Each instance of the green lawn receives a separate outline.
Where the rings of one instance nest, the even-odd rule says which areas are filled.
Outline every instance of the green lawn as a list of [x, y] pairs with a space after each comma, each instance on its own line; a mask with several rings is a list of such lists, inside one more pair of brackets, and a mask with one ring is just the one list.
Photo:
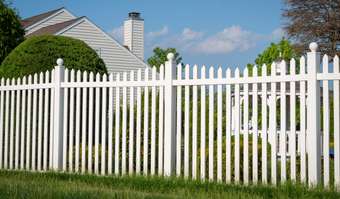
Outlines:
[[275, 187], [257, 185], [256, 186], [229, 185], [214, 183], [204, 183], [197, 181], [186, 181], [182, 179], [167, 179], [155, 177], [116, 177], [112, 176], [108, 177], [103, 177], [91, 175], [82, 175], [55, 173], [35, 173], [7, 171], [0, 171], [0, 199], [11, 198], [106, 198], [234, 198], [232, 199], [241, 198], [314, 198], [340, 198], [340, 194], [330, 190], [327, 191], [320, 188], [309, 190], [305, 186], [288, 184]]

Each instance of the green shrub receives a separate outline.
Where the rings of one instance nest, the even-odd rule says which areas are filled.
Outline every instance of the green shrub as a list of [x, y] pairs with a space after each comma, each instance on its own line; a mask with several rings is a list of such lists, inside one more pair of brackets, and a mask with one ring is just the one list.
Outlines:
[[18, 77], [53, 69], [56, 64], [56, 60], [59, 58], [64, 58], [64, 64], [68, 69], [84, 70], [103, 73], [107, 72], [105, 65], [102, 59], [97, 55], [95, 51], [82, 41], [68, 37], [62, 36], [42, 35], [44, 36], [36, 36], [27, 39], [14, 49], [5, 59], [0, 67], [0, 76], [5, 77]]

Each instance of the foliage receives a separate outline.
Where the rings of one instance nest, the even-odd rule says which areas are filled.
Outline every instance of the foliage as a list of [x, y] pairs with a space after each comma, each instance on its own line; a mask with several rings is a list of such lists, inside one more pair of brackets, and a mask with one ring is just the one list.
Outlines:
[[159, 47], [155, 47], [153, 51], [154, 55], [149, 58], [148, 59], [147, 61], [150, 66], [154, 66], [157, 68], [158, 68], [167, 61], [167, 54], [169, 53], [173, 53], [174, 55], [174, 59], [177, 64], [178, 64], [182, 61], [182, 57], [180, 55], [176, 50], [175, 48], [171, 48], [163, 49]]
[[251, 185], [247, 186], [239, 184], [229, 184], [204, 181], [206, 182], [171, 177], [171, 178], [136, 176], [127, 176], [123, 177], [113, 176], [108, 178], [96, 175], [84, 175], [61, 173], [53, 173], [49, 172], [37, 173], [10, 171], [0, 171], [0, 197], [3, 198], [242, 198], [269, 198], [339, 198], [340, 194], [332, 188], [328, 189], [323, 189], [319, 187], [309, 188], [304, 185], [291, 183], [281, 184], [276, 186], [256, 185]]
[[[267, 74], [270, 74], [271, 68], [271, 64], [274, 62], [282, 60], [282, 59], [288, 62], [291, 58], [295, 58], [297, 61], [298, 55], [291, 44], [287, 39], [283, 38], [282, 39], [282, 40], [277, 43], [271, 43], [263, 52], [259, 54], [255, 60], [255, 63], [258, 67], [258, 75], [260, 75], [262, 71], [262, 67], [265, 63], [267, 67]], [[250, 74], [252, 74], [252, 69], [254, 65], [252, 64], [248, 64], [247, 66], [249, 70]]]
[[289, 36], [297, 42], [297, 50], [303, 51], [308, 48], [309, 42], [318, 42], [320, 51], [329, 55], [339, 54], [340, 52], [339, 44], [340, 40], [340, 25], [339, 21], [340, 17], [340, 0], [310, 0], [306, 1], [296, 0], [284, 0], [285, 7], [282, 15], [286, 20], [287, 22], [284, 28]]
[[17, 77], [27, 75], [52, 69], [56, 64], [56, 60], [59, 58], [64, 58], [64, 64], [67, 68], [74, 69], [84, 70], [103, 73], [107, 72], [105, 65], [102, 59], [97, 55], [95, 51], [82, 41], [77, 39], [61, 36], [44, 35], [42, 36], [37, 36], [29, 38], [13, 50], [3, 62], [0, 68], [0, 76], [7, 77]]
[[19, 44], [24, 40], [24, 34], [25, 34], [24, 30], [21, 26], [20, 22], [20, 18], [14, 9], [11, 8], [4, 0], [0, 0], [0, 54], [0, 63], [4, 60], [7, 55]]

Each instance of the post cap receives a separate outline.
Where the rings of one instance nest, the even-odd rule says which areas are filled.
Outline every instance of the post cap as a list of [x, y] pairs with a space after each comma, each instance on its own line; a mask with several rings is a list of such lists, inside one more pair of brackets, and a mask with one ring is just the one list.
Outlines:
[[174, 58], [174, 54], [172, 53], [168, 53], [167, 56], [168, 61], [169, 60], [173, 60]]
[[63, 64], [64, 63], [62, 58], [58, 58], [56, 63], [57, 63], [58, 66], [62, 66]]
[[317, 48], [318, 48], [318, 44], [315, 42], [313, 42], [309, 44], [309, 47], [312, 52], [316, 52]]

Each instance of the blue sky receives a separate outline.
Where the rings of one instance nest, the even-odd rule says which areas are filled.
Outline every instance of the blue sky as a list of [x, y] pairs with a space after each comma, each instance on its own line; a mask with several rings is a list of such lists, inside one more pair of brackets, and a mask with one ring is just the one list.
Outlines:
[[235, 1], [219, 0], [174, 0], [170, 1], [156, 0], [53, 0], [12, 0], [13, 6], [18, 10], [21, 17], [24, 18], [64, 6], [77, 16], [86, 16], [105, 31], [111, 34], [119, 40], [122, 40], [121, 32], [123, 21], [127, 16], [127, 12], [136, 11], [140, 12], [145, 21], [145, 60], [151, 55], [153, 47], [157, 46], [166, 47], [175, 47], [181, 53], [184, 63], [195, 64], [218, 65], [232, 67], [243, 67], [248, 63], [252, 63], [258, 54], [271, 42], [276, 42], [284, 35], [282, 28], [284, 22], [281, 16], [281, 11], [283, 5], [281, 0], [239, 0]]

